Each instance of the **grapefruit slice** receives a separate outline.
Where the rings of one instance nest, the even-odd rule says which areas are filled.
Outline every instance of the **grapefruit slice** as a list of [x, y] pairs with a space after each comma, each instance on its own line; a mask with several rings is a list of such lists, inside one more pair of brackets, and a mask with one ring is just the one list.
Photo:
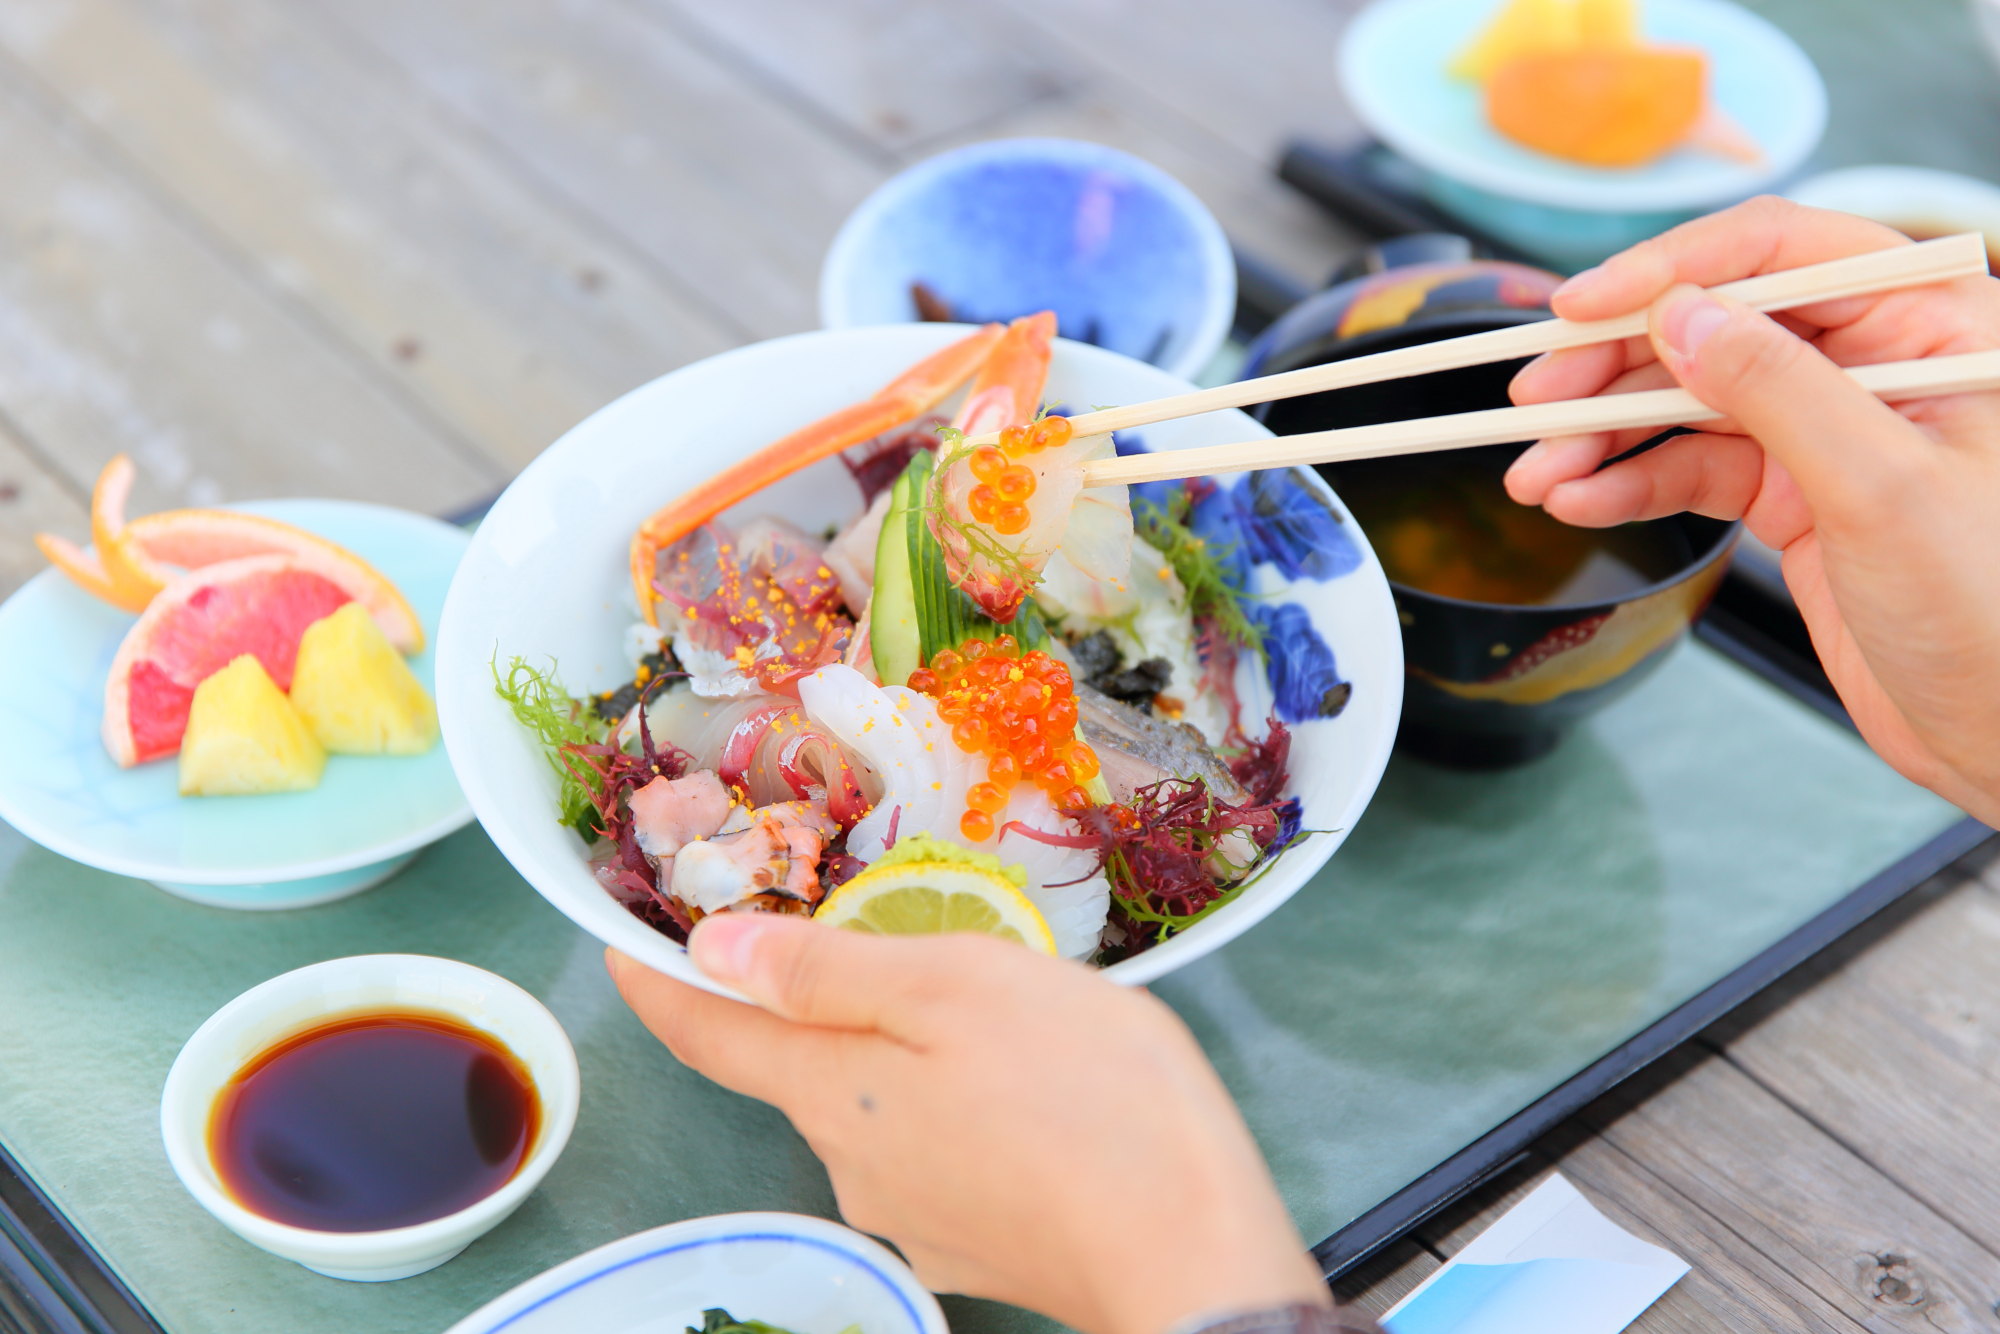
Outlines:
[[102, 469], [92, 494], [92, 551], [51, 534], [37, 534], [36, 543], [46, 557], [87, 592], [128, 611], [143, 612], [154, 597], [183, 572], [258, 554], [284, 554], [344, 589], [350, 598], [363, 604], [393, 646], [406, 655], [420, 652], [425, 640], [420, 618], [392, 582], [367, 562], [345, 548], [298, 527], [257, 515], [218, 509], [176, 509], [125, 520], [124, 511], [136, 473], [129, 457], [119, 454]]
[[258, 515], [220, 509], [181, 509], [160, 512], [134, 519], [125, 530], [134, 544], [155, 562], [195, 570], [257, 554], [282, 554], [341, 587], [352, 599], [362, 604], [395, 648], [407, 656], [421, 651], [426, 640], [420, 619], [392, 581], [352, 551], [298, 527]]
[[106, 683], [103, 739], [111, 758], [123, 768], [172, 754], [179, 748], [197, 685], [244, 653], [254, 655], [280, 690], [289, 689], [301, 637], [308, 626], [354, 599], [342, 586], [289, 555], [265, 554], [217, 563], [176, 579], [155, 596], [119, 646]]
[[144, 609], [145, 602], [130, 599], [115, 585], [93, 551], [79, 547], [65, 538], [46, 533], [38, 533], [35, 537], [36, 546], [48, 560], [82, 588], [100, 599], [127, 611], [138, 612]]
[[101, 471], [93, 489], [91, 511], [92, 539], [98, 563], [116, 594], [115, 603], [129, 610], [141, 610], [164, 586], [173, 573], [147, 557], [127, 536], [124, 512], [137, 471], [127, 455], [115, 455]]

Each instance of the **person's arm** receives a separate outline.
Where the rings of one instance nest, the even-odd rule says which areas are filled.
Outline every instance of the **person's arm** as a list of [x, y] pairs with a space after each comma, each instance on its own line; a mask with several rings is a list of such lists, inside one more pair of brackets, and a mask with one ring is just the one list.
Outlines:
[[1901, 233], [1852, 216], [1762, 198], [1674, 229], [1570, 280], [1553, 298], [1557, 315], [1585, 321], [1651, 308], [1650, 337], [1550, 354], [1521, 371], [1512, 394], [1522, 404], [1682, 384], [1725, 417], [1610, 468], [1600, 466], [1650, 432], [1544, 440], [1521, 455], [1507, 478], [1512, 496], [1573, 524], [1596, 527], [1683, 511], [1744, 520], [1754, 534], [1783, 553], [1783, 570], [1823, 664], [1865, 739], [1894, 768], [1992, 824], [2000, 818], [2000, 393], [1963, 394], [1887, 406], [1858, 387], [1838, 367], [2000, 348], [2000, 281], [1981, 277], [1890, 294], [1824, 303], [1771, 318], [1696, 288], [1909, 242]]
[[[1250, 1316], [1275, 1332], [1302, 1307], [1331, 1312], [1330, 1293], [1299, 1239], [1237, 1109], [1192, 1037], [1172, 1012], [1145, 992], [1121, 988], [1083, 967], [982, 936], [891, 938], [844, 931], [782, 916], [725, 914], [703, 920], [690, 945], [703, 970], [754, 999], [760, 1008], [715, 997], [609, 952], [611, 975], [640, 1018], [682, 1061], [728, 1087], [778, 1106], [826, 1165], [846, 1221], [896, 1243], [928, 1286], [1025, 1305], [1090, 1334], [1187, 1334], [1218, 1321]], [[1325, 1328], [1373, 1329], [1363, 1316], [1325, 1317]]]

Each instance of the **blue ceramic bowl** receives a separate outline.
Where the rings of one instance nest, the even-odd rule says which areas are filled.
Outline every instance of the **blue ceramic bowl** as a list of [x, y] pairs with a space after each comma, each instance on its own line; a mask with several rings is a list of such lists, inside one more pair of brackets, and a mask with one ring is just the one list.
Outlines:
[[1217, 221], [1187, 188], [1157, 167], [1119, 150], [1088, 142], [1037, 138], [988, 141], [935, 156], [893, 177], [869, 196], [843, 224], [822, 265], [819, 299], [822, 324], [828, 328], [903, 323], [918, 319], [911, 285], [923, 282], [968, 323], [1009, 319], [1044, 309], [1055, 310], [1063, 337], [1098, 344], [1190, 379], [1209, 363], [1228, 333], [1235, 307], [1235, 270], [1229, 245]]
[[[213, 906], [258, 909], [302, 907], [359, 893], [393, 874], [423, 847], [470, 822], [472, 815], [441, 743], [421, 756], [331, 756], [319, 787], [300, 793], [188, 799], [178, 795], [177, 765], [167, 759], [122, 770], [108, 757], [100, 737], [105, 675], [133, 616], [92, 598], [53, 569], [30, 580], [0, 608], [0, 818], [52, 851], [103, 870], [152, 881], [172, 893]], [[433, 642], [446, 591], [469, 539], [463, 530], [425, 516], [379, 506], [327, 500], [291, 500], [246, 504], [239, 508], [297, 525], [354, 550], [399, 586]], [[419, 680], [435, 694], [433, 651], [428, 645], [410, 663]]]
[[1704, 152], [1679, 151], [1641, 168], [1614, 170], [1569, 163], [1515, 144], [1487, 125], [1477, 87], [1449, 76], [1446, 64], [1495, 12], [1499, 0], [1379, 0], [1354, 20], [1344, 36], [1339, 58], [1340, 81], [1356, 114], [1377, 137], [1420, 169], [1425, 190], [1441, 208], [1530, 253], [1566, 267], [1582, 267], [1697, 214], [1744, 199], [1792, 175], [1819, 143], [1828, 116], [1825, 86], [1806, 54], [1778, 28], [1727, 0], [1650, 0], [1645, 9], [1645, 34], [1656, 41], [1699, 48], [1708, 55], [1713, 102], [1759, 144], [1765, 160], [1753, 166]]

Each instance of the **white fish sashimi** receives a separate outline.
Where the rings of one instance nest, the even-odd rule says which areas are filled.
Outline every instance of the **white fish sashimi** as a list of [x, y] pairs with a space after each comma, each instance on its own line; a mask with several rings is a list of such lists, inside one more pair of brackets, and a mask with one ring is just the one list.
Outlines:
[[883, 790], [876, 807], [851, 828], [846, 849], [861, 862], [872, 863], [887, 849], [892, 824], [897, 838], [920, 832], [999, 856], [1003, 864], [1019, 864], [1027, 873], [1026, 893], [1047, 918], [1061, 955], [1085, 958], [1095, 951], [1108, 915], [1109, 891], [1090, 850], [1055, 846], [1006, 827], [1012, 823], [1063, 836], [1076, 834], [1076, 826], [1057, 813], [1044, 793], [1028, 784], [1017, 785], [1007, 808], [996, 818], [996, 837], [969, 844], [959, 827], [967, 788], [985, 776], [985, 759], [958, 748], [929, 697], [902, 687], [879, 687], [849, 667], [823, 667], [800, 681], [800, 699], [809, 717], [870, 771]]

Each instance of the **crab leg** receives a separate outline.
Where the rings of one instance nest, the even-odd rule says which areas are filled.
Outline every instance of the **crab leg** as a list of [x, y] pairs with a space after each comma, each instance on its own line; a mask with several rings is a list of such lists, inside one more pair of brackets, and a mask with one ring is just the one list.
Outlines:
[[865, 401], [839, 410], [786, 436], [686, 492], [650, 517], [632, 538], [630, 569], [634, 592], [646, 623], [657, 625], [656, 598], [652, 587], [657, 554], [729, 507], [801, 469], [911, 421], [945, 398], [983, 366], [1007, 330], [1004, 325], [990, 324], [916, 364]]

